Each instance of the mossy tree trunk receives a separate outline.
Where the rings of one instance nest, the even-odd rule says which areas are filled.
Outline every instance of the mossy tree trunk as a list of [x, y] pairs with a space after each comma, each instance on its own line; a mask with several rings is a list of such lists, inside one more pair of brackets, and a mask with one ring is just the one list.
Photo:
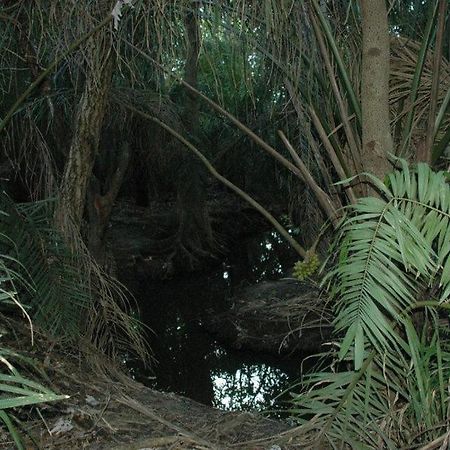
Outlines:
[[76, 229], [81, 230], [88, 186], [99, 145], [101, 131], [106, 109], [111, 84], [113, 68], [112, 49], [112, 34], [107, 30], [103, 29], [96, 33], [88, 40], [84, 53], [86, 61], [86, 67], [85, 82], [82, 94], [78, 104], [68, 157], [65, 166], [60, 189], [59, 204], [56, 214], [56, 221], [59, 228], [64, 232], [68, 230], [68, 224]]

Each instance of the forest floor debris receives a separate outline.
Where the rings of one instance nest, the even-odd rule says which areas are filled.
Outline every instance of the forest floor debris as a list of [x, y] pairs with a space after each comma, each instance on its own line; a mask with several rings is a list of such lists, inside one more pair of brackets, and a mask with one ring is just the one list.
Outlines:
[[[259, 414], [244, 412], [227, 412], [203, 405], [184, 397], [151, 389], [128, 378], [113, 368], [108, 375], [92, 369], [81, 356], [65, 349], [60, 345], [51, 342], [44, 336], [35, 331], [35, 344], [29, 352], [21, 352], [34, 361], [27, 375], [36, 379], [56, 392], [70, 395], [69, 400], [23, 408], [15, 414], [20, 422], [27, 449], [89, 449], [93, 450], [108, 449], [116, 450], [147, 449], [200, 449], [283, 450], [302, 448], [299, 430], [284, 422], [268, 419]], [[5, 332], [2, 338], [2, 346], [16, 350], [28, 347], [30, 335], [23, 323], [4, 319], [1, 324]], [[0, 435], [0, 448], [10, 449], [14, 448], [11, 438], [3, 428]]]

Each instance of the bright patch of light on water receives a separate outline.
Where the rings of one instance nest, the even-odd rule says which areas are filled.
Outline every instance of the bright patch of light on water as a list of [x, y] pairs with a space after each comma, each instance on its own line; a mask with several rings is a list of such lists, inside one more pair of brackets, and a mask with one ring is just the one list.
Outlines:
[[213, 351], [214, 355], [219, 358], [226, 357], [227, 355], [227, 354], [226, 350], [221, 347], [215, 347]]
[[273, 400], [283, 387], [287, 380], [287, 375], [279, 369], [263, 364], [255, 364], [253, 365], [245, 365], [239, 369], [229, 372], [221, 370], [214, 370], [211, 375], [213, 384], [214, 398], [214, 406], [226, 410], [262, 410], [275, 404]]
[[282, 236], [281, 238], [280, 234], [275, 231], [271, 231], [273, 232], [270, 232], [271, 237], [274, 238], [275, 241], [279, 243], [282, 243], [283, 241]]

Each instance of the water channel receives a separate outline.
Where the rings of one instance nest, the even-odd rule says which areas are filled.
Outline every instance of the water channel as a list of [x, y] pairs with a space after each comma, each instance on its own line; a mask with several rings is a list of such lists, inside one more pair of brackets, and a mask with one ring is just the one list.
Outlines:
[[286, 407], [287, 394], [276, 398], [299, 378], [302, 359], [301, 354], [288, 358], [235, 350], [224, 347], [202, 328], [202, 319], [206, 310], [210, 308], [217, 313], [230, 307], [230, 298], [236, 290], [245, 285], [281, 278], [288, 273], [296, 259], [295, 254], [274, 231], [239, 242], [225, 261], [208, 272], [193, 273], [158, 282], [141, 277], [136, 278], [131, 289], [140, 304], [141, 320], [153, 330], [148, 339], [158, 363], [150, 370], [145, 370], [137, 364], [131, 364], [131, 370], [134, 377], [148, 386], [183, 395], [205, 404], [228, 410], [271, 410], [273, 415], [280, 415], [279, 411]]

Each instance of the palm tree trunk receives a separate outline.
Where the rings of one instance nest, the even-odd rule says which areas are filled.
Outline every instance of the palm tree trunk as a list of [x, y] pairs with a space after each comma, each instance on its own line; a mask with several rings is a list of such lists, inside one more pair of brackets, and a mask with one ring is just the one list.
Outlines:
[[388, 152], [393, 152], [393, 141], [390, 128], [389, 105], [389, 89], [390, 55], [389, 34], [386, 4], [385, 0], [361, 0], [363, 40], [362, 45], [362, 83], [361, 87], [362, 125], [362, 159], [365, 170], [374, 174], [382, 179], [390, 168], [388, 157]]

